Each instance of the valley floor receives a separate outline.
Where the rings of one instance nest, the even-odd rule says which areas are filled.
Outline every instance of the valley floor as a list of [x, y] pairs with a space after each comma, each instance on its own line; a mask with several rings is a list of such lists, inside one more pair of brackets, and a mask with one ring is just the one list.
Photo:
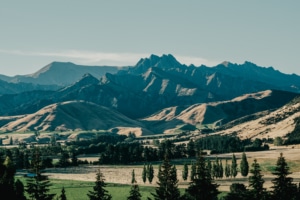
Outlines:
[[[131, 180], [131, 175], [133, 168], [135, 171], [136, 179], [138, 184], [142, 186], [156, 186], [158, 166], [154, 164], [155, 177], [151, 185], [149, 182], [143, 183], [142, 178], [143, 165], [106, 165], [96, 166], [92, 165], [88, 166], [65, 168], [59, 168], [47, 169], [46, 174], [52, 179], [78, 180], [83, 181], [95, 181], [96, 172], [99, 166], [105, 178], [106, 183], [130, 184]], [[292, 173], [290, 176], [294, 178], [294, 182], [300, 182], [300, 146], [290, 146], [286, 147], [274, 147], [268, 151], [252, 152], [246, 152], [246, 153], [250, 168], [255, 158], [257, 160], [261, 167], [265, 182], [264, 187], [269, 188], [273, 185], [271, 181], [274, 177], [271, 172], [276, 164], [277, 159], [282, 152], [288, 164]], [[243, 183], [248, 186], [248, 177], [242, 177], [239, 175], [235, 178], [229, 178], [217, 179], [216, 181], [219, 185], [219, 191], [229, 191], [229, 188], [232, 183]], [[184, 188], [188, 186], [189, 182], [182, 179], [182, 165], [176, 165], [180, 188]], [[225, 163], [226, 158], [230, 160], [232, 156], [232, 152], [227, 154], [221, 154], [208, 156], [214, 159], [216, 156]], [[235, 153], [235, 155], [239, 164], [242, 153]], [[99, 157], [89, 157], [88, 160], [97, 160]]]

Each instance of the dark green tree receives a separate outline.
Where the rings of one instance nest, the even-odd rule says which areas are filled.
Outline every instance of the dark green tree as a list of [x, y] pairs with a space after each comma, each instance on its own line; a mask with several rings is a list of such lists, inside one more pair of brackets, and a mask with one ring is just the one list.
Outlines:
[[231, 167], [228, 163], [228, 161], [226, 158], [225, 171], [225, 177], [228, 178], [231, 176]]
[[188, 165], [185, 163], [183, 168], [182, 175], [183, 180], [185, 180], [186, 181], [188, 177]]
[[211, 174], [211, 178], [213, 178], [212, 173], [212, 167], [213, 167], [210, 159], [207, 159], [207, 165], [208, 173]]
[[139, 185], [138, 187], [135, 177], [134, 169], [132, 172], [132, 179], [131, 181], [132, 185], [129, 196], [128, 195], [127, 200], [141, 200], [141, 196], [142, 197], [139, 190]]
[[136, 181], [135, 176], [135, 172], [133, 168], [132, 173], [132, 177], [131, 184], [134, 184]]
[[26, 200], [26, 198], [24, 194], [25, 191], [23, 183], [18, 179], [15, 181], [14, 188], [15, 186], [15, 191], [16, 199], [19, 200]]
[[297, 190], [297, 186], [293, 182], [293, 178], [288, 176], [292, 173], [289, 170], [289, 169], [288, 165], [284, 158], [282, 153], [281, 152], [280, 156], [277, 161], [275, 169], [272, 173], [276, 177], [272, 180], [273, 186], [272, 185], [273, 190], [272, 193], [273, 199], [277, 200], [281, 200], [294, 199], [296, 196]]
[[245, 152], [243, 152], [241, 161], [240, 166], [241, 174], [244, 178], [245, 177], [248, 175], [249, 170], [249, 166]]
[[111, 199], [111, 195], [109, 194], [107, 190], [105, 190], [106, 185], [105, 181], [104, 176], [100, 170], [99, 168], [96, 174], [96, 177], [95, 186], [93, 187], [93, 191], [88, 191], [90, 192], [86, 195], [88, 196], [90, 200], [109, 200]]
[[5, 193], [6, 196], [10, 197], [10, 199], [15, 199], [14, 181], [14, 177], [16, 170], [14, 165], [10, 157], [8, 156], [6, 156], [6, 157], [1, 167], [2, 168], [0, 171], [0, 191], [4, 193]]
[[64, 187], [63, 187], [61, 191], [60, 198], [60, 200], [67, 200]]
[[62, 151], [64, 152], [61, 152], [61, 154], [58, 164], [59, 167], [68, 167], [70, 164], [69, 159], [69, 155], [66, 151]]
[[235, 178], [236, 177], [238, 172], [237, 171], [237, 162], [235, 154], [233, 154], [232, 157], [231, 171], [231, 175]]
[[205, 158], [199, 153], [197, 157], [196, 168], [196, 172], [194, 178], [187, 189], [185, 195], [184, 195], [186, 199], [197, 200], [216, 200], [219, 193], [217, 189], [218, 185], [214, 183], [209, 173], [208, 168], [205, 161]]
[[176, 169], [175, 165], [171, 165], [168, 157], [167, 154], [166, 154], [158, 173], [158, 183], [157, 181], [158, 186], [155, 190], [155, 195], [153, 192], [152, 195], [153, 195], [155, 200], [176, 200], [180, 199], [180, 193], [178, 187], [178, 182]]
[[227, 200], [246, 200], [250, 199], [246, 188], [244, 184], [238, 183], [232, 183], [232, 185], [230, 187], [230, 192], [222, 199]]
[[13, 141], [12, 137], [10, 137], [9, 144], [9, 145], [13, 145]]
[[41, 174], [42, 165], [42, 161], [40, 156], [41, 154], [39, 148], [35, 148], [32, 160], [32, 167], [31, 171], [36, 175], [32, 178], [32, 177], [27, 178], [26, 183], [26, 187], [25, 191], [27, 192], [29, 197], [34, 200], [52, 200], [55, 195], [56, 194], [50, 194], [48, 193], [50, 189], [48, 188], [52, 185], [51, 184], [47, 177]]
[[213, 166], [214, 170], [213, 170], [215, 174], [216, 179], [217, 178], [220, 178], [220, 173], [219, 158], [217, 157], [216, 156], [215, 161]]
[[142, 179], [144, 183], [146, 182], [147, 178], [147, 171], [145, 163], [143, 168], [142, 175]]
[[154, 177], [154, 170], [152, 164], [149, 164], [151, 165], [147, 165], [149, 166], [147, 172], [147, 177], [150, 184], [151, 184]]
[[190, 180], [193, 181], [196, 173], [196, 164], [194, 163], [192, 163], [190, 176]]
[[224, 174], [224, 170], [222, 162], [222, 160], [220, 160], [219, 167], [219, 178], [223, 178]]
[[266, 190], [263, 186], [264, 183], [263, 176], [261, 173], [260, 165], [258, 164], [256, 159], [254, 159], [254, 163], [252, 165], [252, 169], [250, 169], [251, 176], [249, 176], [249, 194], [252, 198], [254, 200], [263, 200], [268, 198], [268, 194]]
[[78, 166], [78, 158], [77, 158], [75, 150], [72, 152], [71, 153], [71, 165], [74, 166]]
[[188, 157], [194, 157], [196, 155], [195, 146], [195, 142], [192, 140], [191, 139], [187, 145], [187, 151]]

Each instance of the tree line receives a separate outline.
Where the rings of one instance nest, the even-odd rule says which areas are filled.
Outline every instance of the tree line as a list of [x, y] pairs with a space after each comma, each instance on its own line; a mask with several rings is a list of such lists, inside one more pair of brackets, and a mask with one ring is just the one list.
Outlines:
[[[248, 187], [240, 183], [233, 183], [230, 187], [230, 192], [221, 198], [223, 200], [296, 200], [300, 198], [300, 185], [295, 184], [292, 177], [289, 176], [291, 173], [282, 153], [278, 158], [275, 167], [272, 173], [275, 177], [272, 181], [273, 185], [269, 191], [264, 186], [264, 181], [259, 164], [255, 158], [250, 170], [245, 153], [244, 153], [240, 164], [241, 170], [241, 174], [246, 177], [250, 171], [250, 175], [248, 178]], [[157, 177], [158, 178], [157, 185], [154, 193], [151, 193], [152, 197], [147, 199], [162, 200], [217, 200], [220, 193], [218, 189], [219, 185], [214, 181], [212, 177], [208, 160], [206, 159], [199, 153], [192, 168], [195, 168], [193, 173], [191, 173], [191, 180], [188, 186], [182, 195], [178, 188], [178, 182], [176, 166], [171, 164], [170, 160], [166, 154], [162, 163], [159, 167]], [[134, 171], [133, 169], [132, 176], [132, 185], [129, 196], [126, 198], [129, 200], [141, 200], [141, 195], [139, 192], [139, 187], [136, 183]], [[93, 194], [97, 194], [93, 198], [89, 195], [90, 199], [111, 199], [111, 195], [103, 188], [106, 186], [102, 182], [102, 188], [94, 187]], [[187, 165], [184, 165], [184, 171], [187, 172]], [[188, 177], [186, 173], [182, 173], [184, 177]], [[105, 177], [104, 176], [101, 172], [101, 177]]]
[[[198, 199], [216, 199], [219, 193], [218, 189], [219, 185], [215, 183], [214, 179], [221, 178], [223, 173], [227, 176], [235, 177], [237, 174], [237, 163], [235, 155], [233, 153], [230, 166], [227, 159], [224, 169], [221, 161], [216, 157], [214, 161], [204, 157], [200, 150], [196, 157], [196, 161], [191, 165], [190, 174], [190, 182], [183, 195], [179, 193], [178, 184], [177, 170], [175, 165], [171, 164], [169, 155], [170, 151], [165, 150], [164, 158], [158, 169], [157, 178], [157, 186], [154, 193], [152, 193], [153, 199], [157, 200], [176, 199], [191, 200]], [[273, 185], [270, 191], [263, 187], [264, 182], [259, 163], [255, 159], [250, 170], [246, 154], [244, 151], [240, 164], [240, 171], [242, 175], [246, 177], [250, 171], [248, 189], [245, 185], [238, 183], [231, 184], [230, 191], [223, 199], [225, 200], [240, 199], [244, 200], [253, 199], [261, 199], [290, 200], [299, 199], [300, 191], [299, 186], [294, 183], [286, 161], [282, 153], [278, 159], [272, 174], [276, 177], [272, 181]], [[26, 200], [25, 193], [32, 199], [41, 200], [52, 200], [55, 196], [59, 199], [66, 199], [65, 190], [63, 187], [59, 195], [49, 193], [51, 182], [48, 178], [42, 174], [43, 164], [41, 157], [42, 153], [41, 148], [34, 148], [32, 157], [30, 171], [33, 177], [28, 177], [24, 186], [22, 182], [14, 178], [16, 170], [15, 166], [10, 156], [6, 156], [6, 158], [0, 162], [0, 191], [10, 199]], [[90, 200], [102, 199], [111, 199], [111, 195], [105, 189], [106, 186], [104, 176], [99, 168], [96, 177], [95, 185], [87, 195]], [[139, 192], [139, 187], [136, 182], [134, 169], [133, 169], [131, 182], [132, 186], [127, 199], [141, 199], [141, 195]], [[154, 170], [152, 164], [144, 165], [142, 174], [143, 182], [147, 179], [151, 183], [154, 177]], [[183, 179], [187, 179], [189, 172], [188, 165], [185, 164], [183, 170]]]

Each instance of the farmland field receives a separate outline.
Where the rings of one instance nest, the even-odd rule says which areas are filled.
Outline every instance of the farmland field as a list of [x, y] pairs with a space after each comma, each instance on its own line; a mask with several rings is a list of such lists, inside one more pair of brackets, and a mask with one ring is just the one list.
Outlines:
[[[71, 195], [75, 194], [78, 190], [77, 185], [82, 191], [81, 193], [86, 193], [92, 186], [95, 179], [97, 169], [100, 168], [106, 180], [109, 185], [108, 190], [122, 196], [128, 193], [130, 189], [131, 173], [134, 168], [137, 182], [140, 187], [142, 192], [144, 191], [146, 197], [152, 190], [153, 192], [157, 181], [158, 163], [153, 163], [155, 176], [152, 183], [143, 183], [142, 178], [142, 174], [143, 164], [137, 165], [91, 165], [78, 167], [62, 168], [57, 168], [47, 169], [46, 173], [55, 185], [61, 181], [70, 191], [73, 191]], [[274, 178], [271, 172], [275, 165], [278, 158], [281, 152], [286, 159], [292, 173], [291, 175], [294, 179], [294, 182], [300, 182], [300, 150], [299, 146], [291, 146], [287, 147], [277, 147], [267, 151], [255, 152], [246, 152], [246, 153], [250, 167], [254, 160], [256, 158], [261, 167], [265, 182], [264, 187], [269, 188], [272, 186], [271, 180]], [[215, 180], [219, 185], [219, 191], [228, 191], [231, 184], [235, 182], [243, 183], [247, 186], [248, 182], [248, 177], [242, 177], [238, 174], [237, 178], [232, 178], [226, 179], [226, 178]], [[183, 181], [182, 176], [182, 169], [185, 162], [189, 164], [194, 160], [173, 160], [172, 162], [176, 165], [179, 182], [179, 188], [185, 189], [188, 185], [189, 181]], [[225, 154], [222, 154], [207, 156], [214, 160], [216, 156], [225, 163], [225, 159], [231, 159], [233, 153], [229, 153]], [[235, 153], [238, 164], [239, 164], [242, 153]], [[86, 159], [94, 160], [99, 158], [96, 156], [94, 157], [89, 157]], [[60, 190], [61, 186], [57, 186], [56, 190]], [[77, 184], [75, 188], [74, 184]]]

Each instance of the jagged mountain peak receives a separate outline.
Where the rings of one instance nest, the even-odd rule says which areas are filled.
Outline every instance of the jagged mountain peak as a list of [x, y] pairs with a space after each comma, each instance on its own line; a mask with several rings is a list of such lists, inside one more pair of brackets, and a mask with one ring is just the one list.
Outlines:
[[87, 74], [84, 74], [80, 80], [75, 83], [82, 85], [83, 83], [83, 85], [90, 84], [95, 84], [99, 83], [99, 80], [95, 77], [89, 73], [85, 73]]
[[224, 61], [220, 64], [226, 67], [228, 67], [229, 64], [232, 64], [228, 61]]
[[165, 69], [172, 68], [177, 68], [182, 66], [182, 64], [178, 62], [174, 56], [170, 54], [163, 54], [162, 56], [158, 56], [153, 54], [148, 58], [143, 58], [132, 68], [130, 70], [131, 73], [141, 74], [146, 72], [149, 68], [154, 67]]

